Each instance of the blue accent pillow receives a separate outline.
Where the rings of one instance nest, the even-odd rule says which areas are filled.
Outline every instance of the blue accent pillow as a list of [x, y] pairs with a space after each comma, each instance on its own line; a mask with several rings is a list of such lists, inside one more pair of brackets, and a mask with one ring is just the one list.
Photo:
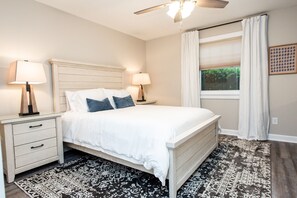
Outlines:
[[109, 110], [114, 109], [111, 104], [108, 98], [103, 99], [105, 100], [100, 101], [87, 98], [86, 97], [88, 108], [89, 108], [89, 112], [93, 112]]
[[113, 96], [113, 99], [115, 103], [117, 109], [118, 108], [124, 108], [128, 107], [135, 106], [135, 105], [131, 96], [132, 95], [127, 96], [122, 98]]

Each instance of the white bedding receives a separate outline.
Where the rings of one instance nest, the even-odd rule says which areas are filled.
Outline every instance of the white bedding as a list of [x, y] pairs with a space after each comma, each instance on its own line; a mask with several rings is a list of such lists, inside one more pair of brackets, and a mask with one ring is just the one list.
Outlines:
[[62, 116], [63, 126], [63, 131], [64, 141], [72, 143], [100, 151], [131, 162], [137, 164], [141, 164], [148, 170], [153, 169], [154, 174], [164, 185], [169, 167], [169, 155], [166, 143], [169, 139], [185, 131], [214, 116], [212, 112], [206, 109], [198, 108], [193, 108], [151, 105], [139, 105], [139, 106], [92, 113], [67, 112]]

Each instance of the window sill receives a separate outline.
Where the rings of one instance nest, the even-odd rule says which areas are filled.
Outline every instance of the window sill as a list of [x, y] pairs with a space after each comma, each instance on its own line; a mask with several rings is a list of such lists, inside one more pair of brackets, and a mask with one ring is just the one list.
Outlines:
[[240, 91], [238, 90], [229, 90], [227, 91], [201, 91], [201, 99], [224, 99], [228, 100], [229, 98], [229, 100], [234, 99], [238, 100], [239, 99], [239, 95]]

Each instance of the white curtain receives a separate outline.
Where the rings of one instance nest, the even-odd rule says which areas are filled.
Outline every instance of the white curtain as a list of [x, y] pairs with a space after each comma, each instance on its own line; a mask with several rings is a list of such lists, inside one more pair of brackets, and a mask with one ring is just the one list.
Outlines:
[[240, 95], [239, 118], [239, 138], [245, 139], [266, 140], [268, 136], [269, 124], [269, 110], [268, 87], [268, 55], [267, 32], [267, 23], [268, 17], [266, 16], [258, 16], [243, 20], [242, 23], [243, 30], [242, 45], [241, 61], [240, 84]]
[[200, 96], [199, 63], [199, 31], [193, 31], [191, 32], [187, 32], [182, 34], [181, 43], [181, 49], [182, 47], [181, 54], [181, 98], [182, 106], [191, 107], [200, 107]]

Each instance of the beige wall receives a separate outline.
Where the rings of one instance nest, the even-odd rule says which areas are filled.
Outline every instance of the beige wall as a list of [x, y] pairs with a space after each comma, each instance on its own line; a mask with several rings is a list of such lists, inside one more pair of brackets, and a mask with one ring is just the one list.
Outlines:
[[[171, 82], [175, 84], [180, 84], [180, 47], [180, 34], [172, 36], [148, 41], [146, 50], [147, 58], [147, 62], [146, 66], [148, 71], [153, 73], [152, 77], [158, 82], [161, 79], [166, 78], [166, 85], [164, 89], [160, 88], [158, 84], [152, 84], [149, 90], [149, 94], [159, 92], [157, 93], [162, 93], [162, 104], [168, 104], [174, 102], [175, 105], [180, 105], [180, 88], [173, 93], [173, 89], [170, 93], [165, 89], [171, 86]], [[284, 135], [297, 136], [297, 90], [295, 87], [297, 84], [297, 74], [293, 74], [289, 75], [280, 75], [270, 76], [270, 101], [271, 117], [279, 117], [279, 125], [271, 125], [270, 133]], [[272, 11], [268, 13], [269, 17], [268, 35], [269, 41], [269, 46], [292, 43], [297, 43], [297, 28], [296, 24], [297, 12], [297, 7], [290, 8]], [[212, 110], [216, 113], [222, 115], [221, 126], [226, 129], [237, 129], [238, 121], [238, 100], [202, 100], [202, 107], [208, 108]], [[236, 31], [240, 28], [240, 22], [231, 26], [218, 28], [215, 30], [206, 30], [200, 33], [200, 38]], [[159, 49], [168, 50], [169, 58], [151, 56], [149, 55]], [[171, 70], [165, 77], [158, 72], [164, 68], [162, 67], [168, 68], [171, 64]], [[170, 102], [164, 101], [165, 98], [170, 98]], [[171, 98], [176, 96], [176, 100]], [[154, 96], [158, 99], [157, 95]]]
[[51, 70], [47, 60], [51, 58], [55, 58], [108, 65], [123, 66], [127, 68], [126, 83], [130, 85], [130, 74], [145, 70], [145, 42], [127, 35], [76, 17], [38, 3], [33, 0], [9, 0], [0, 2], [0, 95], [1, 99], [0, 108], [0, 115], [14, 114], [19, 112], [20, 104], [20, 86], [12, 85], [7, 85], [7, 75], [9, 63], [15, 60], [27, 59], [31, 61], [42, 62], [44, 65], [48, 82], [45, 84], [35, 86], [36, 99], [40, 112], [52, 111], [53, 106], [51, 84]]
[[220, 124], [223, 129], [226, 129], [237, 130], [238, 126], [239, 112], [239, 100], [225, 100], [213, 99], [209, 100], [203, 99], [205, 100], [201, 100], [201, 105], [204, 109], [205, 108], [209, 109], [217, 114], [222, 116], [220, 120]]
[[150, 41], [146, 43], [146, 59], [147, 71], [150, 75], [152, 83], [150, 86], [147, 86], [148, 98], [157, 99], [159, 104], [164, 105], [180, 105], [181, 101], [180, 93], [181, 89], [180, 70], [180, 35], [174, 35]]
[[[269, 77], [270, 83], [270, 111], [271, 117], [279, 117], [279, 125], [271, 125], [270, 130], [272, 134], [281, 134], [293, 136], [297, 136], [297, 91], [296, 87], [297, 83], [297, 74], [292, 74], [288, 75], [274, 75]], [[297, 17], [297, 7], [292, 8], [273, 11], [269, 13], [269, 46], [281, 45], [286, 44], [297, 43], [297, 25], [296, 21]]]

